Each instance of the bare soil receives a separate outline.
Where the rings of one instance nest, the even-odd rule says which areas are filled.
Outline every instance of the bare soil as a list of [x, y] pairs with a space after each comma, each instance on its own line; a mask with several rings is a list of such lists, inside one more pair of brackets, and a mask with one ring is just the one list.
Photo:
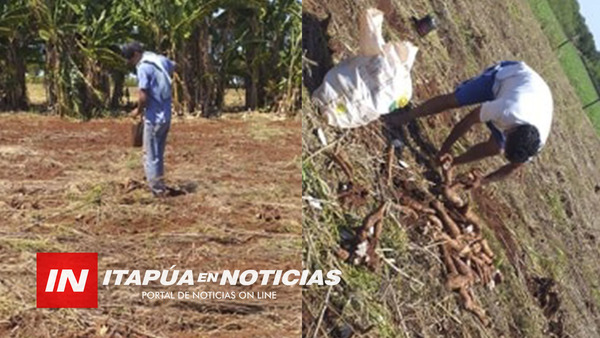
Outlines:
[[99, 309], [35, 309], [35, 252], [98, 252], [100, 277], [105, 269], [169, 269], [172, 265], [181, 270], [191, 269], [195, 272], [217, 272], [228, 269], [301, 269], [300, 254], [301, 210], [298, 204], [299, 188], [300, 121], [259, 114], [241, 114], [214, 120], [175, 120], [170, 131], [166, 152], [166, 182], [191, 192], [182, 196], [160, 199], [153, 198], [144, 184], [141, 149], [130, 147], [130, 121], [110, 119], [81, 122], [21, 113], [0, 115], [0, 336], [31, 337], [100, 337], [188, 337], [211, 336], [217, 337], [296, 336], [300, 334], [300, 287], [236, 286], [221, 287], [208, 284], [185, 288], [170, 288], [165, 291], [277, 291], [277, 299], [273, 301], [142, 300], [140, 287], [104, 287], [99, 282]]
[[[475, 211], [484, 224], [484, 234], [497, 254], [493, 265], [504, 273], [504, 282], [491, 291], [479, 286], [473, 289], [492, 324], [485, 326], [462, 307], [456, 296], [444, 288], [444, 267], [437, 250], [438, 244], [423, 230], [422, 221], [392, 210], [384, 221], [379, 255], [386, 258], [381, 270], [374, 272], [347, 264], [335, 255], [346, 232], [357, 229], [365, 218], [383, 202], [397, 200], [400, 194], [422, 201], [426, 199], [417, 192], [425, 190], [433, 196], [440, 195], [442, 178], [433, 158], [452, 127], [468, 110], [463, 109], [420, 120], [396, 131], [405, 146], [398, 155], [409, 167], [394, 162], [389, 180], [385, 167], [388, 162], [389, 132], [378, 122], [350, 131], [329, 128], [307, 97], [324, 70], [316, 66], [306, 87], [303, 109], [303, 194], [321, 202], [321, 210], [305, 202], [303, 223], [304, 263], [306, 267], [339, 268], [343, 270], [343, 284], [331, 289], [307, 288], [303, 294], [303, 333], [308, 336], [431, 337], [591, 337], [600, 335], [599, 247], [597, 240], [600, 228], [597, 187], [600, 180], [600, 160], [596, 154], [600, 141], [557, 60], [556, 55], [527, 4], [520, 1], [390, 1], [396, 12], [383, 25], [387, 40], [409, 39], [420, 48], [413, 70], [414, 92], [413, 101], [417, 104], [432, 96], [449, 92], [459, 83], [499, 60], [524, 60], [544, 77], [552, 89], [555, 102], [555, 117], [548, 143], [540, 155], [516, 177], [478, 190], [473, 195]], [[303, 12], [314, 24], [306, 32], [308, 53], [320, 64], [336, 63], [358, 51], [358, 17], [362, 10], [377, 2], [332, 1], [310, 0], [303, 3]], [[364, 207], [337, 203], [336, 186], [349, 180], [369, 191]], [[435, 15], [439, 24], [438, 30], [421, 39], [412, 27], [411, 16], [421, 17], [428, 13]], [[459, 154], [471, 145], [486, 139], [489, 135], [484, 127], [469, 133], [454, 150]], [[330, 164], [330, 152], [342, 153], [353, 170], [353, 178], [347, 178], [344, 170]], [[486, 173], [504, 162], [499, 157], [476, 164]], [[325, 147], [314, 134], [320, 127], [331, 145]], [[394, 183], [389, 182], [410, 182], [413, 186]]]

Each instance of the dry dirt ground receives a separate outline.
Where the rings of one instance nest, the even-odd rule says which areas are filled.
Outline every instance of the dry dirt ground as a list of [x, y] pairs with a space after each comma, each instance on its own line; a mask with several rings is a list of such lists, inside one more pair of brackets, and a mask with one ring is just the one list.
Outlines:
[[[217, 272], [227, 269], [301, 269], [300, 255], [301, 211], [298, 201], [300, 190], [300, 120], [280, 118], [259, 114], [241, 114], [214, 120], [174, 120], [166, 151], [166, 170], [168, 183], [192, 190], [188, 195], [156, 200], [139, 182], [144, 182], [140, 149], [130, 147], [130, 121], [110, 119], [80, 122], [21, 113], [0, 115], [0, 336], [31, 337], [188, 337], [211, 336], [219, 337], [296, 336], [300, 335], [300, 287], [229, 286], [220, 288], [208, 284], [185, 288], [184, 291], [218, 290], [223, 291], [277, 291], [277, 301], [216, 301], [142, 300], [140, 287], [104, 287], [99, 280], [99, 309], [35, 309], [35, 252], [98, 252], [100, 277], [106, 269], [167, 269], [175, 264], [177, 269], [198, 272]], [[161, 285], [154, 290], [166, 290]]]
[[[383, 24], [387, 40], [409, 39], [420, 48], [413, 72], [415, 103], [452, 90], [459, 83], [499, 60], [524, 60], [545, 78], [553, 91], [555, 102], [555, 118], [549, 140], [540, 156], [517, 177], [479, 190], [474, 196], [477, 213], [485, 224], [484, 233], [497, 255], [494, 265], [503, 272], [506, 280], [492, 291], [479, 286], [473, 290], [492, 322], [487, 328], [472, 314], [463, 310], [457, 296], [443, 288], [445, 272], [435, 241], [415, 222], [395, 211], [390, 211], [384, 222], [380, 254], [388, 260], [377, 272], [349, 265], [334, 255], [345, 233], [360, 226], [364, 218], [384, 201], [394, 201], [398, 191], [423, 200], [413, 192], [426, 190], [432, 194], [439, 194], [440, 174], [432, 159], [452, 126], [468, 111], [459, 110], [420, 120], [399, 131], [406, 146], [399, 157], [409, 165], [407, 169], [395, 162], [392, 170], [393, 178], [400, 182], [411, 182], [408, 186], [390, 184], [385, 180], [388, 143], [379, 121], [355, 130], [340, 130], [328, 127], [309, 100], [309, 92], [327, 67], [357, 52], [358, 17], [362, 9], [375, 5], [375, 1], [308, 0], [303, 3], [303, 42], [307, 57], [319, 63], [308, 78], [306, 71], [303, 113], [303, 260], [306, 268], [342, 269], [344, 282], [333, 288], [304, 288], [303, 293], [303, 333], [308, 336], [429, 337], [600, 337], [600, 214], [597, 207], [600, 201], [600, 141], [559, 64], [555, 54], [526, 2], [517, 0], [500, 1], [430, 0], [392, 1], [396, 13], [393, 25]], [[340, 185], [349, 180], [331, 157], [332, 152], [343, 155], [353, 169], [353, 181], [368, 191], [364, 204], [343, 205], [337, 197]], [[421, 39], [412, 28], [410, 18], [431, 13], [438, 18], [439, 30]], [[455, 150], [459, 154], [470, 145], [488, 137], [484, 126], [467, 135]], [[478, 165], [485, 171], [498, 167], [502, 159], [491, 159]], [[315, 133], [321, 128], [330, 145], [324, 146]]]

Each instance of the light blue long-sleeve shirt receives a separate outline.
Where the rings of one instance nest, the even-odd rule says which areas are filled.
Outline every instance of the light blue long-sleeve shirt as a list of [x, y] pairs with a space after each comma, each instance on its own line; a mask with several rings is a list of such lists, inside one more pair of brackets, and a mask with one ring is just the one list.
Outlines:
[[138, 82], [138, 88], [146, 91], [147, 99], [145, 115], [145, 119], [155, 124], [160, 123], [169, 123], [171, 118], [172, 94], [171, 78], [175, 63], [164, 56], [149, 52], [144, 52], [142, 58], [136, 66], [136, 70]]

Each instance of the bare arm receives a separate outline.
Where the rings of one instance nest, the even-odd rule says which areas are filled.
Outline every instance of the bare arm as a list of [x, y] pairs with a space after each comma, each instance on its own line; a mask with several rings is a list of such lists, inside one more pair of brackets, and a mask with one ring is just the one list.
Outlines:
[[481, 185], [487, 184], [493, 182], [500, 181], [498, 180], [504, 179], [509, 176], [515, 172], [525, 164], [523, 163], [510, 163], [501, 167], [495, 171], [489, 174], [481, 180]]
[[140, 112], [143, 112], [146, 106], [147, 100], [147, 96], [146, 91], [142, 89], [138, 89], [138, 107], [137, 107]]
[[143, 113], [146, 106], [147, 100], [147, 95], [144, 89], [138, 89], [138, 103], [136, 108], [131, 112], [130, 116], [136, 118], [139, 114], [141, 119], [142, 117], [143, 119]]
[[454, 127], [442, 146], [439, 155], [441, 156], [449, 152], [452, 147], [458, 139], [459, 139], [474, 125], [481, 122], [480, 117], [480, 106], [472, 111], [467, 115]]

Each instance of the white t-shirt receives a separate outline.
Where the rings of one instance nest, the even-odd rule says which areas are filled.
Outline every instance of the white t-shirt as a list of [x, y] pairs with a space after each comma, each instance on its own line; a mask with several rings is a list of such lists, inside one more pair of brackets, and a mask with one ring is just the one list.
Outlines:
[[496, 74], [493, 89], [495, 100], [482, 103], [480, 117], [482, 122], [491, 122], [499, 129], [504, 132], [518, 125], [529, 124], [535, 126], [540, 134], [541, 146], [545, 144], [549, 134], [553, 115], [553, 101], [550, 89], [542, 77], [523, 62], [501, 67]]

